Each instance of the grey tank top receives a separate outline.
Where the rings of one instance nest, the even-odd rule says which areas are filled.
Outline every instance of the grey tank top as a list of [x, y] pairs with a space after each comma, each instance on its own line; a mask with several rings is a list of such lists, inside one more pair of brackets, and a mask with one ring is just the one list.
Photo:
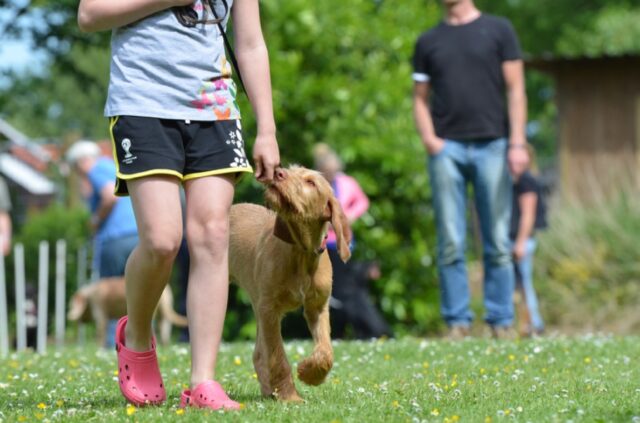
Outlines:
[[[231, 65], [226, 58], [223, 39], [216, 24], [199, 24], [191, 29], [179, 23], [173, 12], [169, 8], [129, 25], [112, 30], [110, 77], [105, 113], [107, 117], [126, 115], [167, 119], [206, 121], [240, 119], [240, 113], [236, 101], [237, 88], [231, 77]], [[192, 5], [200, 18], [203, 13], [203, 4], [198, 0]], [[221, 1], [217, 1], [216, 14], [223, 17], [225, 11]], [[222, 23], [225, 28], [228, 20], [227, 15]], [[232, 7], [233, 0], [227, 0], [228, 6]]]

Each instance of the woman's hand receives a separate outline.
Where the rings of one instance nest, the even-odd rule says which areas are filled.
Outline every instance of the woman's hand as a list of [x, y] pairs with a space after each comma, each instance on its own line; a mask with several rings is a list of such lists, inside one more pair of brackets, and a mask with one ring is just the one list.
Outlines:
[[255, 177], [259, 182], [267, 184], [271, 183], [273, 179], [275, 170], [280, 164], [280, 158], [278, 145], [275, 134], [262, 135], [258, 133], [253, 149], [253, 158], [255, 165]]

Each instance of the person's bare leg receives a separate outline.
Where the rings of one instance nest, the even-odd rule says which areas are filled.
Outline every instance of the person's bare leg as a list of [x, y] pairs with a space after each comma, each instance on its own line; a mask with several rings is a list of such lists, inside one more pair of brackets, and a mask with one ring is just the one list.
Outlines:
[[125, 272], [128, 322], [125, 330], [126, 348], [141, 352], [150, 350], [152, 331], [152, 317], [163, 290], [169, 279], [172, 265], [182, 239], [182, 214], [179, 195], [179, 180], [173, 177], [151, 176], [127, 182], [135, 213], [139, 236], [139, 243], [131, 254], [127, 262]]
[[233, 200], [234, 186], [231, 177], [212, 176], [187, 181], [185, 185], [187, 200], [187, 238], [190, 257], [190, 266], [187, 299], [187, 308], [192, 354], [191, 385], [193, 389], [201, 382], [214, 379], [217, 356], [222, 334], [227, 305], [229, 280], [228, 274], [229, 210]]

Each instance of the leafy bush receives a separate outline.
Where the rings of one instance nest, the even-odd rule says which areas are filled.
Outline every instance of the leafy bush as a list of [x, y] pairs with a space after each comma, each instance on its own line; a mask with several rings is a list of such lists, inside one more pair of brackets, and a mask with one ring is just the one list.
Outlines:
[[557, 212], [551, 216], [551, 229], [540, 236], [540, 245], [536, 265], [536, 274], [539, 282], [542, 310], [549, 323], [570, 329], [591, 330], [607, 330], [623, 333], [637, 332], [640, 327], [640, 316], [637, 312], [637, 306], [640, 300], [640, 293], [637, 288], [640, 281], [640, 265], [638, 261], [640, 254], [640, 201], [637, 194], [629, 193], [621, 195], [612, 201], [589, 207], [574, 205], [557, 206]]

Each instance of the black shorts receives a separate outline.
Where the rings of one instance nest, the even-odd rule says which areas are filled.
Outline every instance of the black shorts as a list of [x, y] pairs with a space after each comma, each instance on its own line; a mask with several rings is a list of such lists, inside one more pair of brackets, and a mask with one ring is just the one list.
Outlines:
[[188, 121], [129, 116], [118, 116], [110, 118], [110, 129], [116, 167], [116, 195], [123, 196], [128, 195], [127, 180], [153, 175], [173, 175], [182, 181], [213, 175], [251, 173], [252, 169], [245, 153], [240, 120], [198, 121]]

